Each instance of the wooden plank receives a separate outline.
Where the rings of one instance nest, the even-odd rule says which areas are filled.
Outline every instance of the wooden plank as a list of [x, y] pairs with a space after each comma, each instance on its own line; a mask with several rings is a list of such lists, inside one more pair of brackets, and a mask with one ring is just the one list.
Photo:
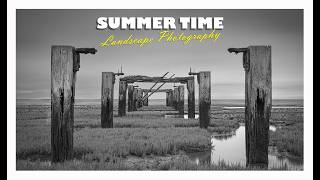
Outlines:
[[178, 114], [183, 116], [184, 114], [184, 85], [179, 85], [178, 88], [178, 97], [177, 95], [178, 104], [177, 111], [178, 109]]
[[246, 144], [247, 166], [262, 166], [267, 167], [268, 163], [268, 155], [269, 133], [269, 119], [271, 114], [272, 102], [272, 87], [271, 70], [271, 46], [248, 46], [248, 51], [244, 53], [244, 62], [248, 63], [244, 67], [246, 68], [245, 79], [245, 106], [245, 117], [246, 139]]
[[73, 113], [74, 111], [74, 92], [75, 79], [74, 64], [77, 59], [74, 59], [74, 47], [70, 46], [52, 46], [51, 49], [51, 158], [52, 162], [61, 162], [72, 158], [73, 154], [73, 129], [74, 117]]
[[157, 77], [153, 77], [137, 75], [135, 76], [128, 76], [120, 78], [120, 81], [127, 81], [127, 83], [141, 82], [152, 83], [158, 83], [162, 82], [163, 83], [182, 83], [186, 84], [189, 79], [192, 79], [192, 77], [179, 77], [167, 78]]
[[210, 108], [211, 110], [211, 75], [210, 71], [201, 71], [198, 76], [199, 82], [199, 114], [200, 128], [207, 128], [209, 124], [210, 120], [211, 113]]
[[194, 79], [192, 80], [188, 80], [187, 84], [188, 96], [188, 118], [190, 119], [195, 118], [195, 88]]
[[118, 112], [118, 116], [125, 116], [126, 114], [126, 97], [127, 85], [126, 81], [119, 81], [119, 97]]
[[102, 77], [101, 96], [101, 127], [104, 128], [113, 128], [113, 109], [114, 89], [114, 81], [115, 81], [113, 72], [102, 72]]
[[134, 89], [133, 85], [128, 85], [128, 112], [134, 111], [133, 110], [133, 105], [134, 107], [133, 102], [133, 93]]
[[[173, 89], [160, 89], [156, 91], [155, 90], [151, 90], [150, 92], [155, 93], [162, 93], [171, 91]], [[148, 89], [142, 89], [143, 92], [147, 92], [150, 90]]]

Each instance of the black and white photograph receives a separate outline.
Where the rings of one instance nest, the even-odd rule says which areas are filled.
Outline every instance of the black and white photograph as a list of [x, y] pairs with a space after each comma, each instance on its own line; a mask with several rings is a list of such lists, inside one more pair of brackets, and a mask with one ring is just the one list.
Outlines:
[[265, 171], [278, 171], [303, 172], [306, 168], [306, 123], [314, 120], [305, 117], [305, 48], [304, 9], [218, 9], [214, 7], [207, 9], [111, 9], [71, 9], [67, 8], [39, 9], [17, 8], [15, 12], [15, 57], [14, 120], [14, 130], [15, 138], [11, 140], [14, 145], [15, 172], [58, 171], [120, 171], [124, 173], [128, 171], [210, 171], [244, 171], [248, 172]]

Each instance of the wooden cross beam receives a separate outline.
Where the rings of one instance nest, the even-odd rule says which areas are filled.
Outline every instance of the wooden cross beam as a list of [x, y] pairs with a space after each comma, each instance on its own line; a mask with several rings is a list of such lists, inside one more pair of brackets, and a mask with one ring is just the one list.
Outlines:
[[125, 81], [129, 84], [130, 83], [140, 82], [153, 83], [157, 82], [168, 83], [179, 83], [186, 84], [188, 81], [189, 80], [193, 78], [194, 77], [180, 77], [168, 78], [156, 77], [152, 77], [139, 75], [135, 75], [133, 76], [128, 76], [121, 78], [120, 77], [120, 81]]
[[[160, 89], [156, 91], [153, 91], [155, 90], [150, 91], [150, 93], [154, 92], [155, 93], [159, 93], [172, 91], [172, 89]], [[150, 89], [142, 89], [143, 92], [149, 92], [149, 90]]]

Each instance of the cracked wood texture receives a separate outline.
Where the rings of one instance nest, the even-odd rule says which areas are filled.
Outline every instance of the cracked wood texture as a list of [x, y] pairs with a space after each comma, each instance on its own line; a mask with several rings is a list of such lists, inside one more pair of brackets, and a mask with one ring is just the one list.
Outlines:
[[119, 95], [118, 112], [118, 116], [125, 116], [126, 114], [126, 97], [127, 85], [126, 81], [119, 81]]
[[114, 89], [114, 73], [112, 72], [102, 72], [102, 77], [101, 96], [101, 127], [104, 128], [112, 128], [113, 126], [113, 109]]
[[210, 71], [202, 71], [198, 73], [199, 87], [199, 114], [200, 128], [207, 128], [209, 124], [210, 120], [211, 112], [210, 113], [211, 105], [211, 75]]
[[51, 49], [51, 158], [52, 162], [62, 162], [66, 160], [71, 159], [73, 155], [73, 134], [74, 112], [74, 107], [75, 79], [76, 71], [74, 71], [74, 65], [77, 61], [76, 56], [74, 52], [74, 47], [70, 46], [52, 46]]
[[243, 54], [246, 62], [249, 64], [245, 73], [245, 121], [246, 143], [246, 156], [248, 166], [262, 166], [267, 167], [268, 163], [268, 155], [269, 133], [269, 120], [271, 112], [272, 104], [272, 91], [271, 68], [271, 46], [249, 46], [247, 52]]

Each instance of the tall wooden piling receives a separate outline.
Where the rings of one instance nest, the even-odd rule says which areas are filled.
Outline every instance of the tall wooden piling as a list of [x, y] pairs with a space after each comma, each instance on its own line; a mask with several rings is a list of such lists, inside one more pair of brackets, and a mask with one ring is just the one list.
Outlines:
[[209, 124], [210, 120], [211, 112], [210, 113], [211, 103], [211, 75], [210, 71], [202, 71], [198, 73], [199, 89], [199, 114], [200, 128], [207, 128]]
[[188, 116], [189, 120], [191, 118], [195, 118], [195, 90], [194, 77], [192, 80], [188, 80], [187, 82], [188, 98]]
[[178, 105], [177, 109], [179, 113], [179, 115], [184, 115], [184, 85], [179, 85], [178, 90], [178, 97], [177, 95], [178, 101]]
[[127, 82], [125, 81], [119, 81], [119, 97], [118, 112], [118, 116], [125, 116], [126, 114], [126, 98]]
[[113, 126], [113, 109], [114, 89], [114, 83], [115, 81], [113, 72], [102, 72], [102, 77], [101, 96], [101, 127], [104, 128], [112, 128]]
[[128, 85], [128, 112], [134, 111], [133, 110], [133, 93], [134, 89], [133, 85]]
[[272, 100], [271, 59], [271, 46], [248, 46], [248, 51], [244, 53], [244, 61], [247, 65], [245, 67], [245, 105], [246, 103], [245, 112], [246, 143], [247, 166], [255, 165], [262, 166], [267, 166], [268, 162], [268, 155], [269, 133], [269, 120], [271, 113], [272, 104]]
[[74, 108], [74, 97], [75, 79], [74, 64], [78, 61], [73, 57], [76, 57], [74, 47], [68, 46], [52, 46], [51, 49], [51, 156], [52, 162], [58, 162], [73, 158], [72, 157], [73, 149], [73, 132], [74, 114], [73, 116]]
[[147, 92], [143, 92], [143, 97], [145, 97], [145, 100], [142, 102], [143, 106], [148, 106], [148, 94], [147, 96], [148, 93]]
[[133, 92], [133, 105], [132, 103], [133, 107], [133, 111], [137, 111], [138, 101], [138, 89], [134, 87]]

